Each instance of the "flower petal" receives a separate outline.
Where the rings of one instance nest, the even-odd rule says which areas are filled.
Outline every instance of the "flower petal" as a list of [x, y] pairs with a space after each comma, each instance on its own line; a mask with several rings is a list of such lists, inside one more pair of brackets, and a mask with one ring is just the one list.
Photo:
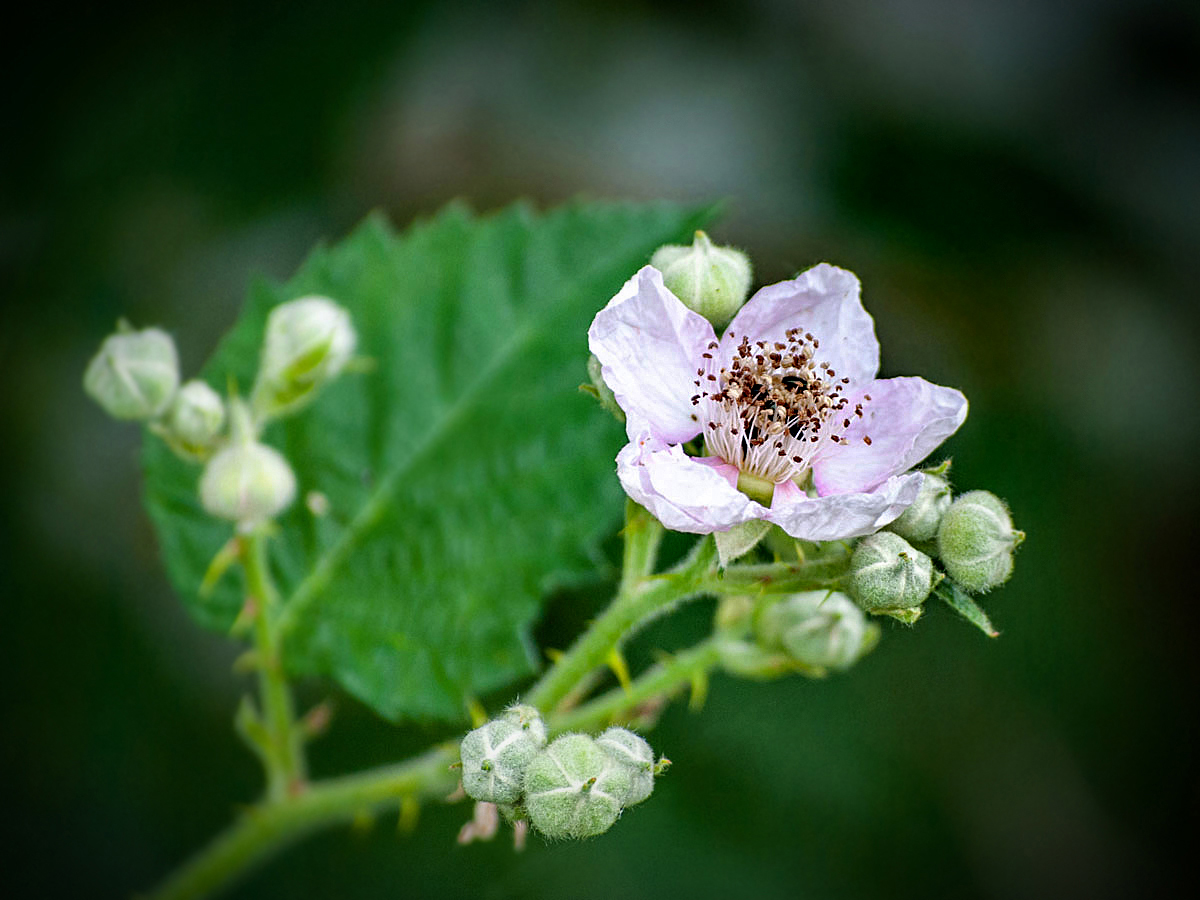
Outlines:
[[[871, 490], [890, 476], [907, 470], [918, 463], [958, 429], [966, 418], [968, 405], [965, 397], [957, 390], [932, 384], [918, 377], [903, 377], [876, 381], [861, 388], [851, 399], [851, 409], [856, 402], [863, 402], [864, 416], [854, 420], [844, 434], [845, 442], [829, 445], [821, 451], [813, 466], [814, 483], [820, 496]], [[870, 395], [871, 401], [863, 401], [863, 395]], [[870, 446], [863, 439], [870, 436]]]
[[848, 493], [809, 498], [789, 480], [776, 486], [773, 502], [766, 518], [795, 538], [814, 541], [837, 540], [873, 533], [899, 516], [916, 498], [923, 476], [919, 472], [890, 478], [873, 491]]
[[735, 335], [734, 341], [725, 341], [730, 347], [744, 336], [751, 340], [782, 341], [788, 329], [796, 328], [815, 336], [820, 345], [815, 354], [817, 362], [828, 362], [838, 378], [849, 377], [851, 386], [874, 380], [879, 364], [879, 346], [875, 335], [873, 320], [863, 307], [860, 298], [860, 283], [853, 273], [828, 264], [820, 264], [808, 270], [795, 279], [762, 288], [741, 308], [726, 332]]
[[738, 475], [735, 468], [716, 458], [693, 458], [686, 456], [680, 445], [668, 446], [647, 433], [625, 446], [617, 457], [618, 476], [628, 495], [655, 515], [664, 526], [671, 530], [703, 534], [726, 530], [739, 523], [763, 517], [767, 510], [735, 489]]
[[644, 428], [670, 444], [689, 440], [701, 431], [690, 397], [697, 393], [694, 383], [698, 364], [707, 344], [716, 338], [709, 321], [688, 309], [663, 284], [660, 271], [645, 265], [596, 316], [588, 332], [590, 350], [601, 361], [603, 378], [627, 416], [627, 433], [631, 440]]

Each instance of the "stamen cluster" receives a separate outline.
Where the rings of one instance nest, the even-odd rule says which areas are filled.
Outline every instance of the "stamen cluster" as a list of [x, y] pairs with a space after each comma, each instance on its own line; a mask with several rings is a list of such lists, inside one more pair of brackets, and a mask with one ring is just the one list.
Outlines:
[[[708, 450], [742, 471], [776, 484], [803, 474], [820, 445], [826, 440], [841, 444], [854, 419], [863, 417], [863, 404], [857, 401], [852, 408], [844, 392], [851, 379], [839, 376], [829, 363], [816, 361], [820, 343], [813, 335], [794, 327], [786, 332], [784, 342], [751, 341], [746, 335], [737, 343], [727, 364], [721, 364], [718, 341], [708, 343], [694, 382], [697, 392], [690, 401], [698, 409]], [[735, 341], [737, 336], [729, 332], [726, 340]]]

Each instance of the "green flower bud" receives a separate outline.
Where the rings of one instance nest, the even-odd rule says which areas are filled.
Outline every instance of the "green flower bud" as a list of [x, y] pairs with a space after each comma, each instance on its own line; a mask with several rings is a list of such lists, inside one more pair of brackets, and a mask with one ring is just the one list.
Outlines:
[[868, 621], [859, 608], [844, 593], [819, 590], [788, 595], [766, 608], [757, 620], [758, 637], [766, 647], [783, 651], [794, 661], [811, 668], [841, 670], [847, 669], [874, 647], [879, 637], [879, 627]]
[[467, 794], [477, 800], [509, 805], [516, 804], [521, 798], [527, 768], [541, 747], [535, 736], [518, 724], [503, 718], [493, 720], [467, 734], [461, 743], [460, 750], [463, 786]]
[[354, 353], [358, 338], [346, 310], [331, 300], [316, 295], [280, 304], [269, 314], [258, 376], [253, 393], [253, 404], [257, 413], [266, 419], [295, 411], [311, 400], [319, 388], [340, 373]]
[[697, 231], [692, 246], [668, 245], [660, 247], [653, 255], [650, 264], [662, 272], [665, 286], [675, 294], [686, 306], [708, 319], [719, 333], [725, 328], [747, 299], [752, 279], [751, 265], [746, 254], [732, 248], [714, 246], [704, 231]]
[[525, 777], [525, 806], [532, 825], [549, 838], [585, 838], [603, 833], [611, 827], [621, 812], [623, 798], [630, 796], [632, 788], [629, 768], [616, 762], [590, 737], [579, 733], [560, 736], [537, 755], [529, 765]]
[[921, 605], [929, 595], [934, 584], [934, 571], [930, 557], [915, 549], [902, 538], [893, 533], [884, 531], [862, 538], [851, 558], [848, 579], [848, 591], [861, 608], [872, 613], [889, 615], [909, 623], [914, 622], [920, 615]]
[[106, 338], [97, 354], [88, 365], [83, 382], [85, 391], [114, 418], [126, 420], [149, 420], [157, 417], [167, 410], [177, 390], [180, 381], [178, 356], [173, 339], [163, 331], [155, 328], [133, 331], [124, 323], [118, 332]]
[[731, 675], [757, 680], [772, 680], [792, 673], [796, 670], [791, 660], [781, 652], [767, 650], [756, 642], [725, 636], [716, 643], [722, 668]]
[[534, 742], [539, 750], [546, 746], [548, 734], [546, 726], [538, 710], [532, 706], [518, 704], [508, 707], [501, 718], [518, 726], [527, 733]]
[[956, 498], [943, 518], [937, 536], [939, 556], [950, 577], [963, 588], [972, 592], [984, 592], [1005, 582], [1013, 572], [1013, 550], [1024, 540], [1024, 533], [1014, 530], [1008, 509], [999, 498], [987, 491], [971, 491]]
[[294, 501], [296, 493], [296, 479], [286, 459], [275, 450], [258, 442], [256, 431], [248, 411], [242, 402], [235, 400], [231, 407], [231, 441], [208, 461], [200, 481], [200, 497], [202, 505], [211, 515], [237, 522], [242, 529], [249, 529], [274, 517]]
[[596, 739], [597, 745], [615, 761], [629, 770], [630, 780], [629, 793], [621, 800], [622, 806], [631, 806], [641, 802], [650, 796], [654, 787], [654, 754], [649, 744], [642, 737], [627, 729], [615, 726], [608, 729]]
[[936, 537], [941, 520], [951, 502], [951, 492], [948, 482], [937, 474], [925, 473], [919, 493], [914, 503], [886, 528], [912, 543], [919, 543], [931, 541]]
[[163, 436], [177, 453], [188, 459], [202, 459], [213, 448], [225, 422], [225, 408], [220, 396], [202, 380], [190, 380], [179, 390], [167, 415]]

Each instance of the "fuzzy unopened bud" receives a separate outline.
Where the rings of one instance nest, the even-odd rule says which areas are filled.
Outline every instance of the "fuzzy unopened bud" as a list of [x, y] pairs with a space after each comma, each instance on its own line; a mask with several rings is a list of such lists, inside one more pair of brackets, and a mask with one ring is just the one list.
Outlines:
[[650, 746], [642, 737], [624, 728], [615, 726], [608, 729], [596, 739], [597, 745], [615, 761], [628, 769], [630, 777], [630, 786], [628, 794], [621, 800], [623, 806], [631, 806], [641, 802], [650, 796], [654, 787], [655, 763], [653, 751]]
[[582, 734], [567, 734], [558, 738], [536, 756], [527, 769], [525, 779], [525, 807], [532, 825], [549, 838], [586, 838], [606, 832], [620, 815], [624, 798], [631, 794], [631, 778], [629, 768], [618, 763], [590, 737]]
[[340, 373], [355, 352], [357, 336], [347, 311], [330, 299], [316, 295], [287, 302], [274, 308], [268, 318], [259, 371], [253, 394], [253, 406], [262, 418], [271, 418], [296, 411], [314, 397], [319, 388]]
[[740, 639], [730, 636], [724, 636], [716, 642], [722, 668], [728, 673], [737, 677], [759, 680], [773, 680], [792, 673], [795, 669], [790, 659], [781, 652], [764, 648], [758, 641]]
[[731, 320], [747, 299], [752, 279], [751, 264], [745, 254], [733, 248], [715, 246], [703, 231], [697, 231], [692, 246], [668, 245], [660, 247], [651, 258], [651, 265], [662, 272], [664, 283], [686, 306], [708, 319], [719, 333]]
[[766, 608], [759, 617], [757, 630], [760, 641], [769, 648], [783, 651], [792, 660], [806, 666], [818, 669], [844, 670], [852, 665], [874, 647], [879, 637], [879, 627], [868, 621], [861, 610], [844, 593], [818, 590], [788, 595]]
[[296, 495], [296, 479], [286, 459], [274, 449], [258, 442], [256, 431], [248, 410], [239, 400], [231, 405], [231, 435], [229, 443], [208, 460], [200, 482], [200, 499], [205, 510], [214, 516], [236, 522], [245, 530], [273, 518], [292, 503]]
[[934, 571], [930, 557], [915, 549], [902, 538], [891, 532], [882, 531], [862, 539], [851, 557], [848, 579], [848, 591], [860, 607], [868, 612], [889, 615], [909, 623], [914, 622], [921, 614], [921, 605], [929, 595], [934, 585]]
[[521, 798], [526, 770], [532, 760], [542, 746], [532, 734], [520, 725], [506, 719], [495, 719], [467, 734], [460, 745], [463, 787], [467, 794], [477, 800], [501, 804], [516, 804]]
[[546, 745], [548, 735], [546, 726], [539, 711], [533, 706], [517, 704], [507, 708], [501, 718], [516, 725], [526, 732], [540, 750]]
[[947, 481], [938, 474], [925, 473], [916, 501], [886, 528], [910, 542], [919, 543], [931, 541], [936, 537], [941, 520], [951, 502], [951, 490]]
[[205, 381], [191, 380], [183, 385], [177, 394], [166, 417], [164, 436], [175, 451], [186, 458], [201, 459], [213, 448], [225, 422], [225, 408], [220, 396]]
[[1015, 530], [1007, 507], [999, 498], [987, 491], [971, 491], [956, 498], [942, 520], [937, 537], [939, 557], [951, 578], [967, 591], [984, 592], [1005, 582], [1013, 572], [1013, 550], [1024, 540], [1024, 533]]
[[89, 364], [84, 375], [84, 389], [112, 417], [125, 420], [148, 420], [158, 417], [167, 410], [178, 388], [180, 378], [178, 356], [173, 339], [157, 327], [134, 332], [122, 324], [121, 330], [105, 339], [99, 351]]

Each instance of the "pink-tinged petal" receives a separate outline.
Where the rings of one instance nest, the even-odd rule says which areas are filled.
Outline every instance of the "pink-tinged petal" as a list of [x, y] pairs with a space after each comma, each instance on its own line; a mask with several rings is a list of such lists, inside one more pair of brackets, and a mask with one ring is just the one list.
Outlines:
[[617, 458], [618, 478], [629, 496], [649, 510], [666, 528], [677, 531], [703, 534], [725, 530], [739, 523], [762, 517], [767, 510], [736, 490], [737, 470], [717, 458], [688, 458], [679, 445], [667, 446], [646, 434], [622, 448]]
[[871, 490], [890, 476], [906, 471], [922, 460], [960, 427], [967, 415], [967, 399], [957, 390], [932, 384], [918, 377], [902, 377], [876, 381], [862, 388], [851, 399], [850, 408], [862, 401], [864, 416], [860, 419], [852, 418], [850, 427], [844, 431], [845, 443], [830, 444], [821, 450], [813, 465], [814, 484], [821, 496]]
[[628, 417], [627, 432], [631, 440], [644, 427], [670, 444], [689, 440], [701, 431], [691, 397], [697, 393], [694, 383], [703, 351], [716, 338], [710, 322], [685, 307], [663, 284], [660, 271], [647, 265], [631, 278], [605, 308], [597, 314], [588, 332], [590, 350], [601, 361], [603, 377]]
[[816, 361], [829, 363], [838, 378], [849, 377], [851, 386], [874, 380], [879, 364], [879, 347], [872, 318], [861, 305], [859, 281], [853, 273], [828, 264], [820, 264], [808, 270], [795, 279], [762, 288], [744, 305], [726, 331], [735, 337], [721, 348], [726, 353], [744, 336], [753, 341], [783, 341], [787, 330], [794, 328], [813, 335], [820, 343], [814, 354]]
[[916, 498], [923, 476], [918, 472], [889, 479], [873, 491], [839, 494], [810, 499], [790, 482], [777, 484], [771, 509], [765, 517], [795, 538], [813, 541], [837, 540], [873, 533], [899, 516]]

